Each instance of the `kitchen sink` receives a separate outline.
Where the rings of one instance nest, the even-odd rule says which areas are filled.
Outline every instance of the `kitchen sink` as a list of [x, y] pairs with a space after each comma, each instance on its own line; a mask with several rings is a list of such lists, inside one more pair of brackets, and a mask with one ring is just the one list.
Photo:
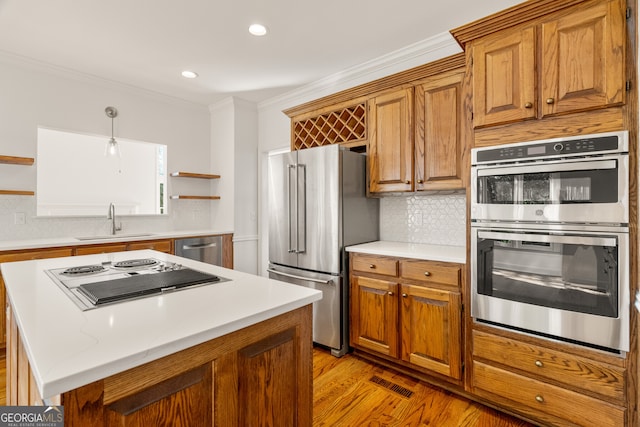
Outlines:
[[123, 238], [146, 237], [153, 236], [153, 233], [136, 233], [134, 234], [125, 234], [105, 235], [93, 236], [73, 237], [77, 240], [83, 241], [92, 240], [120, 239]]

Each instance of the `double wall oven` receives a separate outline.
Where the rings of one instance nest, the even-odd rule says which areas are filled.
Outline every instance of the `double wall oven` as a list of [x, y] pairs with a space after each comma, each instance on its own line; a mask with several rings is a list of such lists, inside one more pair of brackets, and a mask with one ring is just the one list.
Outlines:
[[622, 131], [567, 138], [560, 138], [472, 149], [471, 201], [472, 317], [477, 321], [612, 351], [621, 354], [629, 350], [629, 185], [628, 132]]

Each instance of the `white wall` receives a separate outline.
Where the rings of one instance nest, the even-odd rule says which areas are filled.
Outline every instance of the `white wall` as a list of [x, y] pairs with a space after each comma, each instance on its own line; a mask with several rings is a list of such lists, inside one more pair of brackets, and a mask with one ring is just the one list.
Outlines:
[[[168, 146], [168, 171], [209, 172], [211, 168], [209, 134], [210, 125], [207, 107], [190, 103], [117, 83], [53, 68], [45, 68], [40, 64], [32, 64], [18, 59], [2, 56], [0, 62], [0, 154], [36, 158], [37, 125], [92, 134], [111, 135], [111, 120], [103, 113], [106, 106], [114, 106], [120, 111], [115, 121], [115, 135], [125, 138], [160, 143]], [[109, 225], [106, 216], [109, 200], [104, 200], [105, 218], [37, 218], [35, 196], [0, 196], [0, 240], [105, 234], [109, 231]], [[212, 222], [212, 201], [177, 200], [170, 203], [168, 216], [122, 217], [123, 232], [210, 229], [216, 225]], [[34, 166], [0, 165], [0, 188], [16, 190], [36, 190], [37, 159]], [[182, 178], [169, 178], [169, 194], [182, 193], [208, 194], [210, 184]], [[26, 224], [16, 224], [15, 215], [25, 213]], [[75, 159], [71, 158], [62, 167], [73, 167]]]
[[212, 167], [221, 177], [217, 193], [221, 198], [213, 212], [213, 223], [234, 231], [234, 269], [255, 274], [257, 270], [257, 254], [258, 250], [257, 219], [257, 143], [258, 139], [257, 124], [257, 110], [255, 104], [235, 98], [229, 98], [210, 106], [211, 120]]

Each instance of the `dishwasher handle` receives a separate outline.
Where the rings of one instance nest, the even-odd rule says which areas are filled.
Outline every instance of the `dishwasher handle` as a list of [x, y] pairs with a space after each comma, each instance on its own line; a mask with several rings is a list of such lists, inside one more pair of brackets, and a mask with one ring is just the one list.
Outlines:
[[267, 269], [268, 272], [271, 273], [282, 276], [311, 282], [323, 284], [332, 284], [334, 280], [325, 280], [306, 277], [296, 275], [282, 272], [272, 269]]
[[201, 249], [205, 248], [216, 247], [217, 245], [217, 243], [207, 243], [203, 244], [187, 245], [182, 245], [182, 249], [184, 250]]

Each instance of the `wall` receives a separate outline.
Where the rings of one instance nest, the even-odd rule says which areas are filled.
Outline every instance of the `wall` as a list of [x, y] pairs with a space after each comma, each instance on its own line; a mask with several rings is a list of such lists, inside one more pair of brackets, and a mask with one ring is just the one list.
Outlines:
[[[210, 172], [210, 122], [207, 107], [190, 103], [128, 86], [39, 64], [7, 56], [1, 56], [0, 64], [0, 154], [25, 157], [36, 157], [37, 125], [92, 134], [111, 135], [111, 120], [103, 113], [106, 106], [115, 106], [120, 114], [115, 120], [115, 135], [125, 138], [167, 144], [169, 172], [178, 171]], [[109, 223], [106, 219], [109, 200], [104, 200], [105, 217], [67, 218], [37, 218], [35, 196], [0, 196], [0, 240], [107, 234], [109, 230]], [[215, 202], [178, 200], [170, 202], [168, 216], [121, 217], [124, 232], [210, 229], [214, 226]], [[34, 166], [0, 165], [0, 188], [16, 190], [36, 190], [37, 160]], [[168, 185], [169, 194], [181, 193], [209, 194], [211, 183], [170, 177]], [[61, 167], [74, 167], [72, 157]], [[25, 224], [15, 224], [20, 222], [24, 213]]]
[[258, 237], [257, 232], [257, 179], [257, 147], [258, 135], [257, 128], [258, 116], [255, 104], [235, 98], [228, 98], [210, 107], [211, 117], [211, 126], [212, 166], [216, 173], [221, 175], [220, 184], [216, 193], [221, 196], [213, 218], [214, 224], [234, 231], [234, 269], [255, 274], [257, 270]]
[[[268, 212], [268, 204], [266, 186], [266, 158], [269, 151], [290, 147], [290, 120], [282, 111], [289, 108], [396, 73], [458, 53], [462, 50], [453, 40], [448, 33], [431, 38], [342, 72], [259, 104], [259, 133], [258, 150], [260, 157], [259, 168], [259, 207], [260, 219], [259, 230], [260, 240], [258, 266], [259, 273], [265, 275], [268, 264], [268, 219], [265, 213]], [[398, 240], [387, 232], [388, 240]], [[409, 238], [408, 228], [401, 234]], [[464, 221], [461, 226], [464, 230]], [[385, 227], [380, 227], [383, 232]], [[409, 211], [407, 206], [407, 216]]]

